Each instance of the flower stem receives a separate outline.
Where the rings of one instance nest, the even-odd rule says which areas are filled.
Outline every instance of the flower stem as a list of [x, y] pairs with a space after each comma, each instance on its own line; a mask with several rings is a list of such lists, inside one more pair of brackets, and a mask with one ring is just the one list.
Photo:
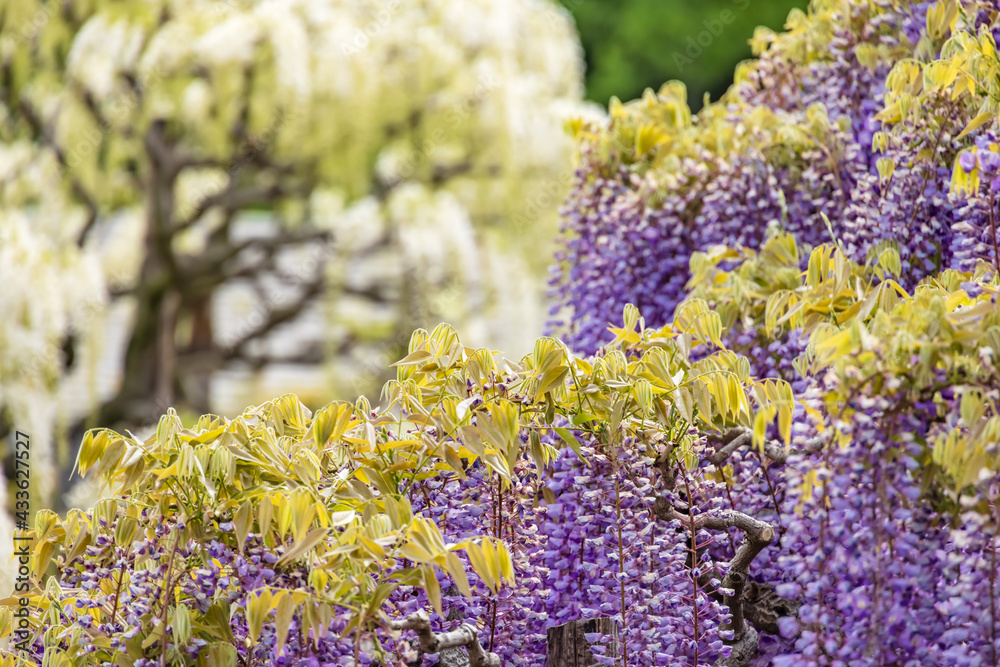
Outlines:
[[615, 501], [619, 563], [619, 584], [620, 606], [622, 621], [622, 666], [627, 667], [627, 646], [626, 597], [624, 575], [624, 552], [621, 525], [622, 521], [620, 499], [620, 490], [617, 467], [614, 456], [611, 456], [615, 489]]

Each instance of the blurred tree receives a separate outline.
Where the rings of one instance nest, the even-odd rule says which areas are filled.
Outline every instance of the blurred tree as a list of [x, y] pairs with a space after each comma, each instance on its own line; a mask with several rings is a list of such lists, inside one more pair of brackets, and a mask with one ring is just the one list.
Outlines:
[[[4, 422], [35, 433], [40, 500], [58, 488], [47, 463], [56, 393], [70, 366], [92, 367], [102, 350], [109, 312], [127, 331], [120, 386], [110, 397], [94, 396], [93, 424], [134, 427], [160, 415], [167, 406], [206, 412], [212, 372], [237, 365], [252, 369], [278, 362], [342, 360], [363, 342], [404, 346], [412, 328], [440, 317], [487, 332], [494, 321], [517, 321], [494, 312], [500, 308], [529, 310], [545, 280], [533, 279], [547, 263], [558, 203], [568, 185], [571, 145], [561, 132], [562, 116], [580, 108], [583, 62], [574, 28], [561, 9], [545, 0], [437, 0], [419, 3], [376, 0], [153, 0], [137, 3], [103, 0], [0, 0], [0, 250], [7, 261], [1, 265], [0, 408]], [[332, 303], [327, 349], [275, 349], [266, 342], [275, 331], [303, 314], [322, 295]], [[245, 318], [221, 322], [211, 307], [220, 288], [240, 282], [252, 296], [253, 309]], [[248, 231], [239, 224], [246, 211], [265, 211], [268, 223]]]
[[584, 48], [587, 67], [587, 97], [603, 105], [613, 96], [626, 100], [638, 98], [646, 87], [656, 90], [667, 80], [678, 79], [686, 84], [693, 109], [699, 109], [706, 91], [716, 100], [730, 86], [735, 64], [752, 56], [748, 41], [759, 24], [780, 30], [791, 8], [806, 8], [809, 0], [703, 0], [697, 3], [686, 0], [561, 0], [575, 18]]

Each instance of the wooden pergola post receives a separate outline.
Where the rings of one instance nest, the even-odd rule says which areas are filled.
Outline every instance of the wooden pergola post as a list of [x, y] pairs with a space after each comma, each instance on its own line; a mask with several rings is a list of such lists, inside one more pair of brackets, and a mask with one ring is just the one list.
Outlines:
[[609, 647], [608, 657], [617, 657], [618, 645], [618, 626], [610, 618], [600, 617], [595, 619], [575, 621], [547, 629], [547, 667], [593, 667], [599, 664], [589, 643], [584, 636], [588, 633], [600, 633], [613, 636], [614, 640]]

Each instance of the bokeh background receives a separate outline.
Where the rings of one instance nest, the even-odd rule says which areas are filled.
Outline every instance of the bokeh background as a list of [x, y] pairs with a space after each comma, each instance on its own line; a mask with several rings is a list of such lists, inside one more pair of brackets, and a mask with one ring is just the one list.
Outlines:
[[61, 510], [90, 503], [99, 491], [70, 477], [78, 442], [87, 428], [104, 425], [146, 437], [169, 406], [191, 421], [207, 411], [230, 416], [283, 392], [296, 392], [310, 408], [364, 394], [375, 404], [414, 328], [453, 323], [467, 345], [501, 350], [518, 359], [545, 329], [546, 279], [558, 226], [558, 207], [573, 181], [573, 144], [563, 127], [570, 117], [601, 118], [612, 96], [627, 101], [674, 78], [685, 81], [693, 110], [727, 90], [736, 64], [751, 55], [747, 41], [760, 24], [777, 30], [804, 0], [446, 0], [154, 0], [129, 4], [110, 0], [0, 0], [0, 419], [5, 477], [13, 477], [13, 432], [28, 432], [32, 439], [32, 506]]
[[714, 100], [719, 98], [731, 84], [735, 64], [752, 56], [747, 41], [759, 25], [780, 30], [792, 8], [806, 9], [809, 3], [804, 0], [563, 0], [563, 4], [572, 14], [580, 35], [586, 62], [586, 94], [588, 99], [605, 106], [613, 95], [623, 101], [638, 98], [646, 87], [656, 90], [667, 80], [680, 80], [686, 83], [691, 110], [699, 109], [706, 93]]

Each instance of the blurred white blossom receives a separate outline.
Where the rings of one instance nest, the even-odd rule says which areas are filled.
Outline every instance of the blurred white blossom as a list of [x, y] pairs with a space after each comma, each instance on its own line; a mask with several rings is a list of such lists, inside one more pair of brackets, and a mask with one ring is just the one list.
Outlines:
[[[470, 342], [513, 350], [525, 348], [542, 327], [545, 278], [558, 205], [572, 161], [572, 145], [561, 129], [567, 116], [595, 113], [582, 102], [582, 51], [569, 15], [548, 0], [173, 0], [68, 2], [66, 11], [46, 12], [43, 0], [1, 0], [0, 62], [20, 84], [16, 93], [53, 132], [44, 141], [26, 142], [28, 124], [7, 122], [20, 111], [0, 104], [0, 125], [15, 127], [0, 138], [0, 406], [8, 421], [31, 429], [38, 443], [54, 441], [62, 370], [61, 346], [68, 332], [78, 336], [80, 358], [92, 360], [102, 346], [109, 289], [125, 289], [139, 280], [149, 229], [148, 180], [151, 168], [144, 137], [153, 123], [164, 123], [180, 147], [194, 157], [218, 166], [182, 171], [170, 194], [178, 222], [240, 175], [262, 146], [274, 161], [307, 171], [315, 187], [297, 202], [271, 212], [275, 219], [332, 230], [335, 239], [331, 286], [380, 284], [398, 299], [420, 298], [422, 318], [450, 319]], [[382, 346], [405, 303], [377, 305], [366, 312], [352, 296], [332, 308], [330, 336], [367, 337]], [[177, 251], [197, 255], [218, 220], [210, 214], [172, 240]], [[89, 193], [98, 222], [82, 247], [77, 241], [91, 213], [78, 193]], [[261, 306], [249, 298], [244, 307], [227, 310], [232, 329]], [[526, 203], [546, 201], [525, 219]]]

